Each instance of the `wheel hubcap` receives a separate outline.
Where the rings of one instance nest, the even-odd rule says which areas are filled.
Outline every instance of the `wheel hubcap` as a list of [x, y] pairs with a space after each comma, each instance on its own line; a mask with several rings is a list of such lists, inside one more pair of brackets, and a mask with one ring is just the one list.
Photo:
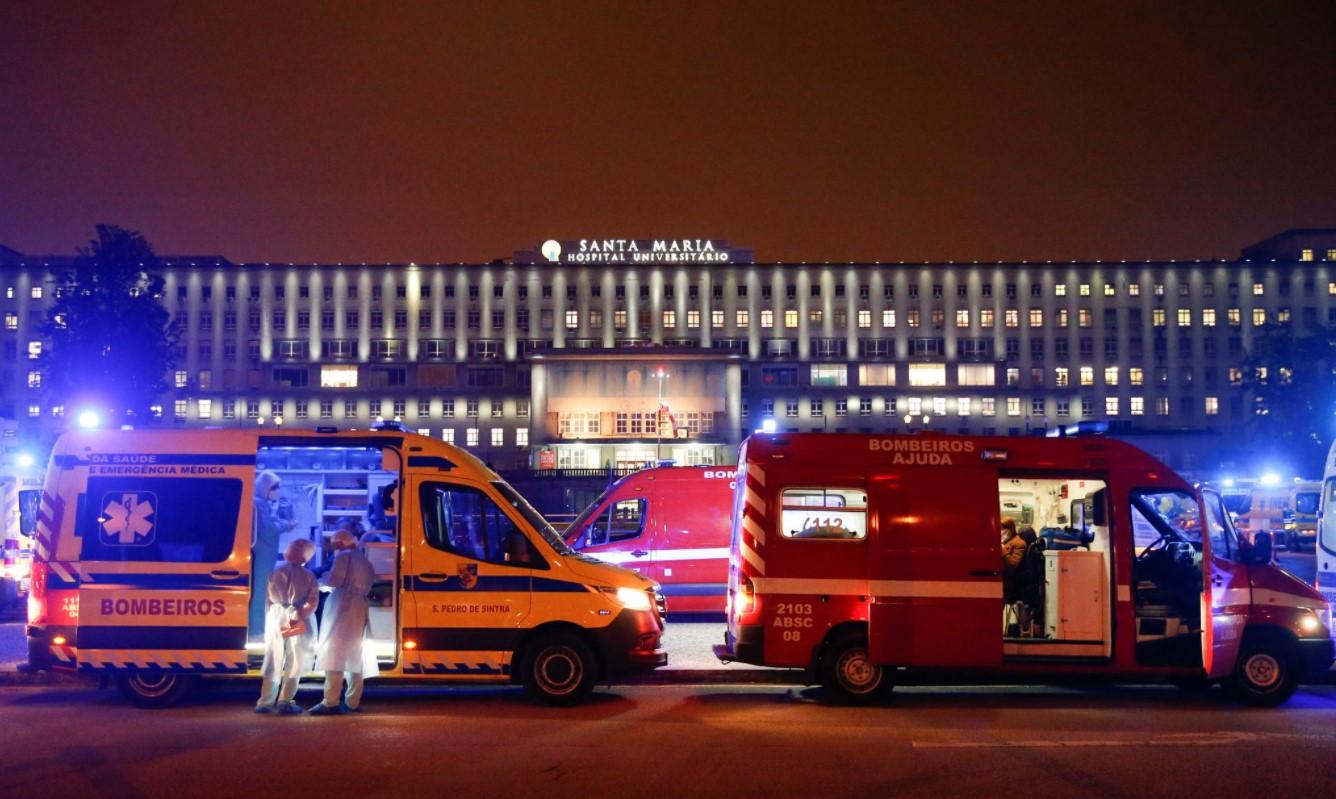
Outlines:
[[581, 658], [572, 648], [565, 646], [547, 648], [539, 655], [535, 668], [535, 677], [545, 692], [554, 695], [561, 695], [569, 693], [576, 689], [582, 680], [584, 668]]
[[864, 693], [876, 687], [879, 676], [879, 669], [868, 661], [866, 650], [861, 649], [852, 649], [843, 653], [837, 665], [837, 672], [848, 690], [855, 693]]
[[131, 676], [129, 680], [136, 693], [146, 697], [159, 697], [168, 693], [175, 684], [177, 678], [171, 674], [157, 675], [142, 675], [136, 674]]
[[1268, 689], [1274, 687], [1281, 679], [1281, 666], [1275, 657], [1266, 653], [1258, 653], [1249, 657], [1244, 666], [1244, 673], [1249, 682], [1260, 689]]

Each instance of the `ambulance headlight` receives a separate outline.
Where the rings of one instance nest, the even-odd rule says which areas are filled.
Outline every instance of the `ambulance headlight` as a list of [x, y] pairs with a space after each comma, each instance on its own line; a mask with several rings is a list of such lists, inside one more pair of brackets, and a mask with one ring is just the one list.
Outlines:
[[605, 587], [600, 587], [600, 591], [626, 608], [631, 610], [642, 611], [647, 611], [651, 609], [650, 595], [644, 590], [626, 587], [617, 588]]
[[1317, 614], [1311, 611], [1307, 611], [1299, 619], [1298, 625], [1300, 629], [1305, 635], [1309, 635], [1323, 631], [1323, 625]]

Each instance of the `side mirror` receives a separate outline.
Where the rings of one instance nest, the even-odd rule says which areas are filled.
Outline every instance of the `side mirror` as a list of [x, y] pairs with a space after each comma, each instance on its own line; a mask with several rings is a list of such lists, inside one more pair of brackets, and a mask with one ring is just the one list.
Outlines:
[[1256, 564], [1269, 564], [1273, 558], [1273, 541], [1271, 533], [1267, 532], [1259, 532], [1255, 534], [1251, 551], [1251, 561]]
[[35, 535], [36, 525], [36, 518], [39, 506], [40, 491], [33, 489], [18, 491], [19, 519], [19, 528], [22, 535], [29, 537]]

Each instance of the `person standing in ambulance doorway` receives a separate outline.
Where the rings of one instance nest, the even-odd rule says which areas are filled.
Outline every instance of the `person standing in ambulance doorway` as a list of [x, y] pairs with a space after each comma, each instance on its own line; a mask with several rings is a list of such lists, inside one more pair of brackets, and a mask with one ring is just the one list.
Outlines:
[[255, 713], [301, 714], [303, 709], [294, 701], [300, 676], [311, 670], [315, 647], [314, 620], [311, 615], [318, 605], [319, 587], [315, 576], [305, 566], [316, 550], [313, 541], [298, 539], [291, 542], [285, 552], [285, 562], [273, 571], [268, 580], [267, 589], [268, 606], [265, 622], [265, 653], [262, 668], [262, 691], [255, 707]]
[[280, 535], [296, 527], [297, 521], [280, 518], [278, 507], [280, 479], [273, 471], [263, 471], [256, 478], [254, 489], [254, 504], [252, 550], [253, 574], [248, 623], [249, 635], [256, 636], [264, 634], [267, 600], [265, 593], [269, 578], [274, 570], [278, 555]]
[[313, 715], [324, 715], [359, 710], [364, 679], [379, 674], [374, 654], [365, 643], [369, 620], [368, 594], [376, 577], [373, 565], [357, 548], [357, 538], [347, 530], [337, 530], [330, 540], [336, 552], [332, 568], [322, 581], [321, 590], [331, 592], [325, 604], [317, 649], [316, 670], [325, 672], [324, 700], [309, 711]]

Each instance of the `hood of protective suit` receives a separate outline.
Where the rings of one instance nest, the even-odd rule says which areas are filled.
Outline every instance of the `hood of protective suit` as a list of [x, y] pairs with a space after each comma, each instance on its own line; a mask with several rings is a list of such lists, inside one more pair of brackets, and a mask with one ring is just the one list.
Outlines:
[[259, 499], [268, 499], [269, 492], [272, 488], [280, 483], [280, 479], [273, 471], [264, 471], [257, 475], [255, 483], [255, 496]]

